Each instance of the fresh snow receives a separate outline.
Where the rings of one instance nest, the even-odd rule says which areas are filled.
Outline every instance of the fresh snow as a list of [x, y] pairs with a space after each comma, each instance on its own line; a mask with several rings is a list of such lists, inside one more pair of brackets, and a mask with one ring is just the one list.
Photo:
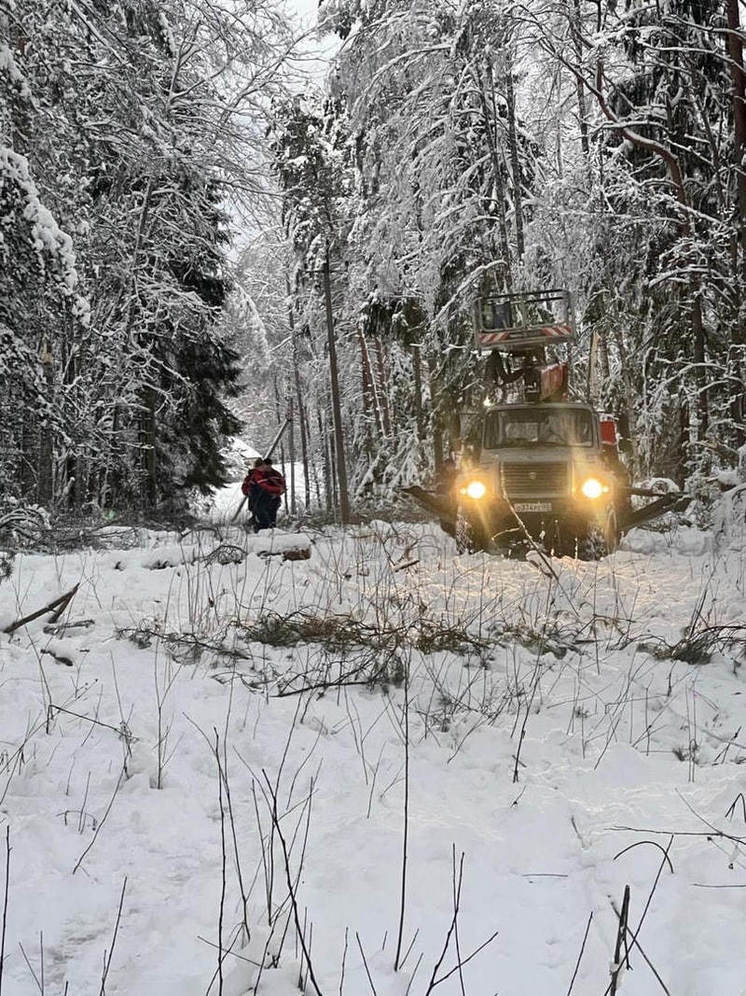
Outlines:
[[[713, 626], [746, 626], [746, 548], [689, 528], [667, 533], [634, 531], [617, 554], [598, 563], [456, 555], [454, 543], [431, 525], [375, 524], [314, 534], [311, 560], [290, 563], [264, 553], [296, 542], [282, 532], [258, 537], [213, 527], [183, 535], [112, 527], [99, 533], [95, 550], [17, 557], [11, 579], [0, 585], [0, 629], [80, 584], [60, 622], [40, 618], [0, 639], [0, 885], [4, 884], [4, 836], [10, 830], [10, 863], [3, 991], [15, 996], [38, 993], [43, 968], [46, 993], [99, 994], [108, 957], [107, 996], [201, 996], [220, 992], [217, 950], [221, 904], [224, 996], [253, 993], [260, 961], [281, 948], [278, 966], [264, 968], [257, 991], [265, 996], [297, 993], [302, 951], [289, 912], [283, 853], [266, 802], [267, 784], [275, 786], [301, 921], [320, 993], [359, 996], [374, 991], [380, 996], [425, 996], [449, 931], [453, 910], [453, 861], [464, 855], [460, 913], [436, 980], [469, 955], [497, 930], [495, 938], [462, 969], [431, 990], [440, 996], [556, 996], [568, 991], [591, 912], [592, 920], [572, 993], [601, 995], [608, 988], [624, 885], [631, 889], [629, 924], [636, 930], [668, 848], [668, 855], [637, 940], [672, 995], [746, 994], [743, 953], [746, 817], [746, 698], [742, 673], [744, 643], [719, 639], [706, 663], [673, 658], [681, 637]], [[371, 640], [398, 633], [397, 652], [313, 643], [277, 646], [244, 638], [242, 625], [284, 619], [336, 619], [342, 631], [363, 623]], [[407, 700], [409, 736], [409, 831], [402, 971], [394, 972], [400, 903]], [[383, 687], [356, 684], [298, 695], [305, 672], [314, 686], [377, 660], [392, 672]], [[634, 946], [621, 991], [647, 996], [664, 990]], [[425, 654], [413, 644], [449, 631], [457, 643]], [[236, 939], [242, 916], [237, 852], [251, 942]], [[221, 563], [216, 548], [241, 547], [242, 563]], [[267, 877], [278, 926], [271, 937], [267, 924]], [[228, 776], [220, 792], [215, 743]], [[409, 666], [409, 695], [396, 675]], [[122, 915], [111, 949], [124, 880]], [[235, 823], [227, 816], [226, 782]]]
[[[4, 146], [0, 146], [0, 177], [7, 179], [21, 191], [24, 200], [23, 217], [29, 224], [32, 243], [37, 254], [40, 267], [44, 272], [46, 255], [56, 262], [60, 271], [61, 285], [67, 293], [72, 293], [78, 284], [75, 253], [71, 237], [58, 226], [52, 214], [41, 201], [39, 192], [31, 176], [27, 158]], [[0, 245], [2, 245], [2, 235], [0, 235]]]

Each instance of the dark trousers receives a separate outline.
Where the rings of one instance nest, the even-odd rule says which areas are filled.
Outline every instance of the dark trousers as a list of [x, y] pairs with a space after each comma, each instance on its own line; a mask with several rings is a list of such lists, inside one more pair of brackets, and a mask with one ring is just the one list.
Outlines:
[[275, 495], [271, 495], [257, 489], [252, 505], [252, 509], [256, 525], [256, 530], [275, 527], [277, 513], [281, 504], [281, 498]]

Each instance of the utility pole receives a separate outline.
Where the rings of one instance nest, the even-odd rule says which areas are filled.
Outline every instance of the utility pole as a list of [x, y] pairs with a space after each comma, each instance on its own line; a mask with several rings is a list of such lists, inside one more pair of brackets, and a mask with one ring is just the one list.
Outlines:
[[339, 393], [339, 385], [331, 294], [329, 256], [328, 243], [327, 245], [323, 268], [323, 272], [330, 371], [332, 403], [336, 456], [336, 464], [339, 492], [340, 518], [343, 526], [350, 523], [350, 513], [347, 477]]
[[[301, 448], [301, 454], [304, 482], [305, 511], [309, 511], [311, 504], [311, 479], [309, 463], [307, 438], [309, 433], [308, 416], [308, 405], [304, 409], [302, 388], [299, 368], [297, 336], [291, 299], [291, 290], [288, 275], [285, 271], [285, 283], [287, 299], [289, 328], [291, 335], [293, 368], [298, 410], [298, 420]], [[292, 512], [295, 514], [295, 504]]]
[[293, 517], [296, 513], [296, 495], [295, 472], [295, 463], [296, 459], [295, 450], [294, 417], [294, 398], [290, 393], [288, 410], [289, 430], [289, 449], [290, 471], [290, 510]]

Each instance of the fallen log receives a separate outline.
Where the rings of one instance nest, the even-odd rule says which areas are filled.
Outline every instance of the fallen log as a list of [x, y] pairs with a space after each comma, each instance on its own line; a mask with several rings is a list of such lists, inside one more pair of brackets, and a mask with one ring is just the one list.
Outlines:
[[50, 622], [54, 623], [58, 620], [67, 607], [79, 588], [79, 582], [69, 591], [60, 596], [40, 609], [28, 615], [17, 620], [4, 628], [3, 634], [12, 634], [18, 629], [51, 611]]
[[621, 530], [625, 533], [631, 529], [653, 520], [669, 512], [681, 511], [691, 500], [689, 495], [678, 493], [671, 493], [663, 496], [639, 509], [634, 510], [625, 515], [620, 523]]
[[450, 497], [430, 492], [416, 485], [400, 488], [401, 493], [408, 495], [413, 500], [438, 517], [441, 529], [449, 535], [455, 535], [456, 525], [456, 508]]

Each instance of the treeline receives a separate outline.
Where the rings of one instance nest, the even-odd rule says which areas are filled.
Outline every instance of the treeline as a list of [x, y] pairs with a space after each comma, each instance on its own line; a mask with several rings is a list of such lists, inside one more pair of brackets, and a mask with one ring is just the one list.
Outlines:
[[635, 475], [664, 474], [697, 489], [734, 466], [746, 436], [746, 300], [746, 106], [738, 0], [641, 2], [473, 0], [457, 5], [441, 0], [324, 0], [320, 15], [342, 43], [323, 94], [278, 104], [273, 135], [276, 172], [283, 191], [283, 224], [293, 253], [294, 365], [308, 403], [328, 413], [322, 271], [328, 259], [331, 274], [352, 492], [362, 496], [374, 483], [386, 488], [427, 472], [468, 433], [484, 398], [482, 362], [471, 350], [470, 303], [479, 292], [559, 286], [575, 292], [580, 341], [574, 357], [574, 392], [617, 414], [631, 443]]
[[166, 500], [178, 504], [190, 487], [206, 488], [224, 480], [220, 446], [240, 425], [225, 403], [239, 385], [239, 356], [230, 342], [236, 325], [227, 308], [233, 285], [228, 262], [232, 230], [267, 193], [264, 139], [270, 102], [285, 91], [282, 76], [296, 43], [286, 17], [274, 2], [189, 0], [0, 0], [0, 491], [4, 496], [53, 506], [152, 507]]

